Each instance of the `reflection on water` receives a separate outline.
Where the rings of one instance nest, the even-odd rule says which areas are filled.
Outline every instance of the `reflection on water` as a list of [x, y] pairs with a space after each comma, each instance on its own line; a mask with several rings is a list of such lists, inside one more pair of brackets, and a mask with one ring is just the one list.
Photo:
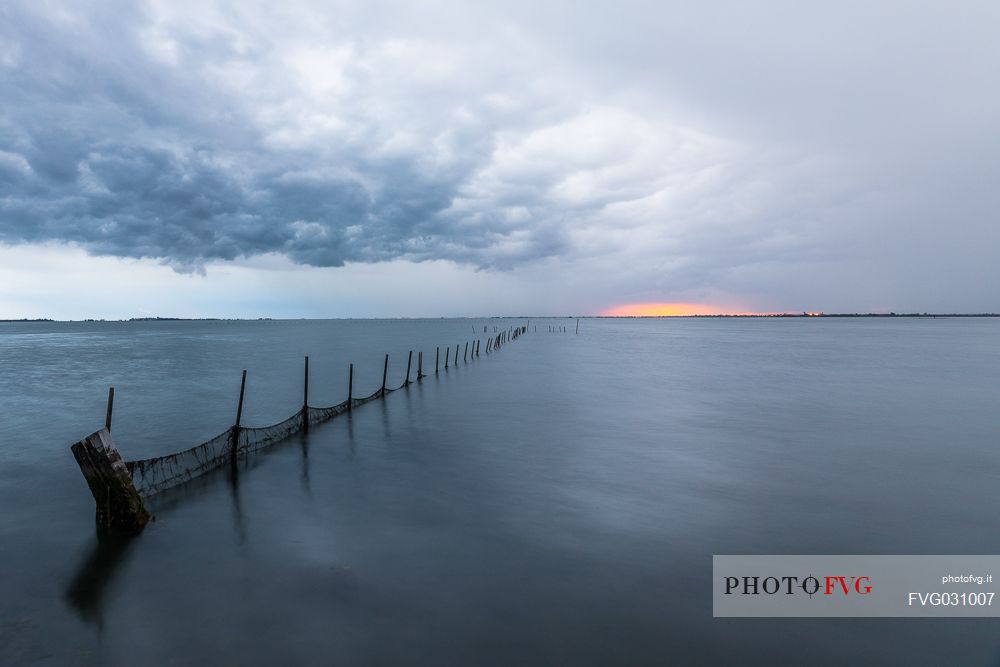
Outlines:
[[247, 535], [246, 526], [240, 495], [240, 461], [234, 460], [231, 465], [225, 468], [230, 495], [232, 512], [232, 516], [234, 531], [239, 544], [245, 544]]
[[123, 534], [98, 525], [93, 543], [87, 550], [65, 592], [65, 597], [70, 606], [78, 613], [83, 620], [94, 623], [100, 631], [104, 626], [103, 606], [107, 591], [113, 584], [117, 573], [127, 557], [130, 549], [138, 537]]
[[301, 486], [303, 491], [306, 496], [310, 496], [309, 463], [309, 446], [308, 435], [304, 434], [300, 446], [302, 461]]

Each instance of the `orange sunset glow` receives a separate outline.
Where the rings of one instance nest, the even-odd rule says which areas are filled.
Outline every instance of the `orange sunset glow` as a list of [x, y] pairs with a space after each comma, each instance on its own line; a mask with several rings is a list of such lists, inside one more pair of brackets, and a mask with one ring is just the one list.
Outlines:
[[661, 303], [641, 303], [617, 305], [602, 311], [601, 315], [613, 317], [652, 317], [675, 316], [713, 315], [745, 315], [753, 313], [743, 312], [739, 309], [728, 308], [701, 303], [663, 302]]

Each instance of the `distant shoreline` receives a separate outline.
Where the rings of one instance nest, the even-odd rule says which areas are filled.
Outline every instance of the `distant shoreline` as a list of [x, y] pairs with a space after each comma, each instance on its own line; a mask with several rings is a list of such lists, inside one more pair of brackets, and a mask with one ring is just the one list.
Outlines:
[[692, 319], [725, 319], [822, 318], [900, 318], [923, 319], [956, 318], [993, 318], [1000, 317], [1000, 313], [781, 313], [765, 314], [756, 314], [658, 315], [611, 316], [597, 315], [549, 315], [434, 317], [386, 317], [302, 318], [223, 318], [139, 317], [124, 319], [103, 319], [91, 318], [79, 320], [60, 320], [45, 318], [0, 319], [0, 323], [46, 323], [121, 322], [230, 321], [248, 322], [255, 321], [352, 320], [387, 320], [454, 319], [477, 320], [500, 319]]

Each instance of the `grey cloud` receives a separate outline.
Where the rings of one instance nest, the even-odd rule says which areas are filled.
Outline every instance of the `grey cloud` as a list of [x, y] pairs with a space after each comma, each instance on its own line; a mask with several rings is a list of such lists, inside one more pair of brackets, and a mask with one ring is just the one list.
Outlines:
[[991, 32], [1000, 15], [994, 2], [963, 2], [962, 10], [905, 3], [688, 2], [316, 3], [204, 3], [6, 3], [0, 17], [0, 242], [70, 241], [98, 254], [157, 258], [181, 270], [270, 252], [316, 267], [358, 262], [450, 260], [481, 269], [509, 269], [552, 259], [569, 274], [593, 276], [588, 288], [614, 300], [658, 300], [721, 293], [749, 295], [760, 309], [822, 306], [849, 309], [890, 302], [899, 308], [1000, 308], [987, 285], [1000, 279], [996, 261], [998, 193], [990, 175], [1000, 172], [1000, 136], [994, 130], [1000, 96], [991, 80], [1000, 60]]
[[[444, 136], [433, 127], [396, 156], [377, 156], [380, 141], [391, 140], [394, 129], [364, 118], [367, 109], [350, 109], [348, 140], [337, 138], [333, 145], [272, 146], [244, 104], [229, 89], [210, 94], [202, 69], [233, 57], [232, 46], [200, 36], [180, 35], [183, 65], [171, 68], [151, 58], [141, 42], [148, 17], [122, 6], [76, 11], [68, 24], [37, 10], [8, 7], [4, 43], [17, 45], [18, 61], [5, 69], [1, 93], [5, 100], [0, 136], [0, 240], [7, 242], [57, 240], [77, 242], [96, 253], [136, 257], [155, 257], [182, 266], [271, 252], [284, 252], [296, 261], [319, 266], [338, 266], [347, 261], [452, 258], [485, 266], [496, 263], [483, 239], [506, 232], [459, 224], [444, 214], [467, 176], [489, 157], [490, 137]], [[447, 166], [426, 161], [426, 143], [451, 142], [447, 149], [465, 153]], [[408, 100], [415, 118], [438, 110], [419, 108], [419, 98]], [[526, 249], [524, 257], [554, 250], [543, 242]], [[276, 81], [288, 74], [275, 71]]]

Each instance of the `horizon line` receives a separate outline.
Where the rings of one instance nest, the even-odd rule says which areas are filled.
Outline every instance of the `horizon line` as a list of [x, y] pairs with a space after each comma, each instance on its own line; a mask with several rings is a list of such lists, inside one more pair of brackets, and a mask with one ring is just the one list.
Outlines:
[[84, 322], [146, 322], [169, 321], [304, 321], [353, 320], [392, 320], [455, 319], [475, 320], [492, 319], [644, 319], [741, 318], [746, 319], [787, 318], [888, 318], [896, 317], [913, 318], [980, 317], [1000, 317], [1000, 312], [951, 312], [862, 313], [781, 312], [774, 313], [671, 314], [667, 315], [494, 315], [472, 316], [399, 316], [345, 317], [205, 317], [141, 316], [125, 318], [99, 318], [63, 319], [43, 317], [0, 318], [0, 323], [20, 323], [43, 322], [65, 323]]

